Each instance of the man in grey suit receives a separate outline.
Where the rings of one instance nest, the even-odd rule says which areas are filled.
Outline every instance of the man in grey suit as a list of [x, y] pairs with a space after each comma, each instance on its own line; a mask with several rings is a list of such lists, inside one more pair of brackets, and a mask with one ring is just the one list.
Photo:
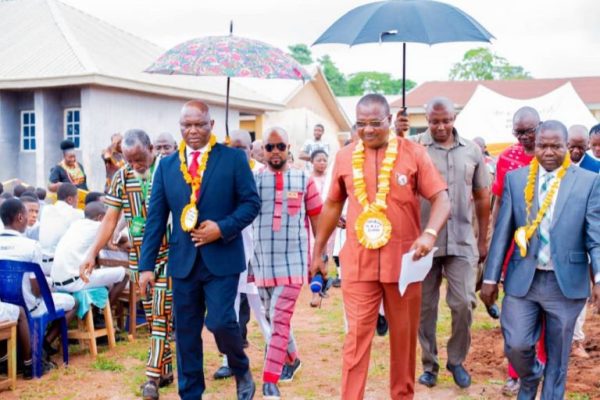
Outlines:
[[[506, 176], [501, 206], [484, 273], [484, 283], [481, 290], [481, 298], [487, 306], [497, 299], [503, 259], [513, 239], [526, 233], [520, 227], [531, 228], [528, 243], [522, 237], [516, 242], [526, 246], [524, 256], [517, 247], [508, 265], [504, 282], [505, 295], [502, 308], [501, 323], [505, 344], [505, 354], [521, 378], [518, 400], [535, 399], [539, 382], [543, 374], [542, 400], [563, 399], [569, 356], [575, 321], [590, 294], [590, 273], [588, 265], [588, 254], [591, 258], [594, 278], [593, 298], [596, 305], [600, 305], [600, 176], [571, 165], [565, 169], [563, 163], [567, 154], [567, 128], [559, 121], [546, 121], [539, 126], [536, 135], [535, 159], [530, 166], [513, 171]], [[546, 345], [548, 357], [545, 368], [536, 358], [535, 345], [540, 335], [542, 316], [545, 320]], [[526, 216], [527, 208], [526, 185], [531, 193], [531, 212]], [[538, 168], [532, 175], [532, 182], [528, 184], [531, 168]], [[545, 208], [544, 201], [548, 195], [550, 199]]]

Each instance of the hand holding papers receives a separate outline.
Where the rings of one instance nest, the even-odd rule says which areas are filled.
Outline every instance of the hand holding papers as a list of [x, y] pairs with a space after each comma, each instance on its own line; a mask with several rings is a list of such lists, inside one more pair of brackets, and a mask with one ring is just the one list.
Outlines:
[[402, 296], [410, 283], [423, 281], [430, 270], [432, 266], [433, 257], [438, 248], [434, 247], [427, 255], [414, 262], [413, 260], [414, 250], [403, 255], [402, 260], [402, 264], [399, 282], [399, 291]]

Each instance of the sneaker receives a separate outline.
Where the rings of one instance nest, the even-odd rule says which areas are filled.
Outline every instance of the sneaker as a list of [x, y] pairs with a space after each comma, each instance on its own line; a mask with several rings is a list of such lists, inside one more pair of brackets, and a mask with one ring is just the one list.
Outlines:
[[263, 399], [268, 400], [280, 400], [281, 397], [280, 392], [276, 384], [274, 383], [264, 383], [262, 389], [263, 395]]
[[502, 394], [509, 397], [512, 397], [517, 395], [520, 389], [520, 380], [518, 379], [509, 378], [502, 389]]
[[301, 368], [301, 362], [299, 358], [296, 358], [292, 364], [285, 364], [282, 371], [279, 381], [283, 383], [286, 382], [292, 382], [295, 375]]
[[376, 329], [378, 336], [384, 336], [387, 334], [388, 330], [388, 323], [384, 315], [378, 315], [377, 324]]
[[577, 340], [578, 341], [573, 341], [572, 347], [571, 350], [571, 356], [578, 358], [588, 359], [590, 356], [585, 349], [582, 342]]

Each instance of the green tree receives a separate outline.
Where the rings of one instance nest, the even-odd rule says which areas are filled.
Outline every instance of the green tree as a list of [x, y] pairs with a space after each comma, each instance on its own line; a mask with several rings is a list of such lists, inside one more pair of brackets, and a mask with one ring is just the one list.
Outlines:
[[[386, 95], [391, 95], [400, 94], [402, 90], [402, 79], [393, 79], [389, 73], [385, 73], [372, 71], [367, 71], [363, 72], [360, 72], [350, 75], [348, 81], [348, 95], [353, 96], [358, 96], [367, 93], [378, 93]], [[406, 90], [413, 88], [417, 84], [413, 81], [407, 79], [406, 86]]]
[[308, 65], [313, 63], [312, 54], [309, 48], [306, 44], [297, 44], [288, 46], [289, 51], [291, 56], [302, 65]]
[[322, 68], [325, 76], [335, 95], [338, 96], [344, 96], [348, 95], [347, 79], [343, 73], [342, 73], [331, 59], [330, 55], [325, 55], [318, 59], [318, 61]]
[[520, 66], [511, 65], [506, 58], [499, 56], [486, 48], [481, 47], [469, 50], [464, 54], [462, 61], [454, 64], [450, 71], [449, 76], [451, 80], [492, 80], [515, 79], [528, 79], [532, 76]]

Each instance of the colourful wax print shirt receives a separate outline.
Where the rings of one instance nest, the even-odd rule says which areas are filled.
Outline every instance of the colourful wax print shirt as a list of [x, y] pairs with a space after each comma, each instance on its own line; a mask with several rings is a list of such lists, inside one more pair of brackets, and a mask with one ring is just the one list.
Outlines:
[[[129, 266], [132, 272], [132, 278], [137, 279], [137, 271], [146, 219], [148, 211], [147, 208], [150, 202], [153, 173], [158, 165], [159, 161], [158, 156], [151, 167], [151, 177], [147, 180], [143, 180], [137, 177], [135, 172], [131, 166], [127, 164], [118, 171], [114, 176], [108, 193], [105, 199], [105, 203], [109, 206], [123, 211], [126, 220], [128, 224], [129, 237], [132, 245], [129, 255]], [[155, 264], [155, 270], [162, 267], [166, 267], [168, 252], [169, 228], [167, 232], [163, 238]]]
[[290, 168], [282, 172], [265, 169], [255, 174], [258, 192], [261, 199], [261, 209], [253, 224], [254, 234], [254, 259], [252, 266], [256, 284], [260, 287], [267, 287], [305, 283], [307, 279], [309, 258], [308, 251], [308, 217], [318, 215], [322, 207], [322, 200], [313, 180], [306, 171]]

